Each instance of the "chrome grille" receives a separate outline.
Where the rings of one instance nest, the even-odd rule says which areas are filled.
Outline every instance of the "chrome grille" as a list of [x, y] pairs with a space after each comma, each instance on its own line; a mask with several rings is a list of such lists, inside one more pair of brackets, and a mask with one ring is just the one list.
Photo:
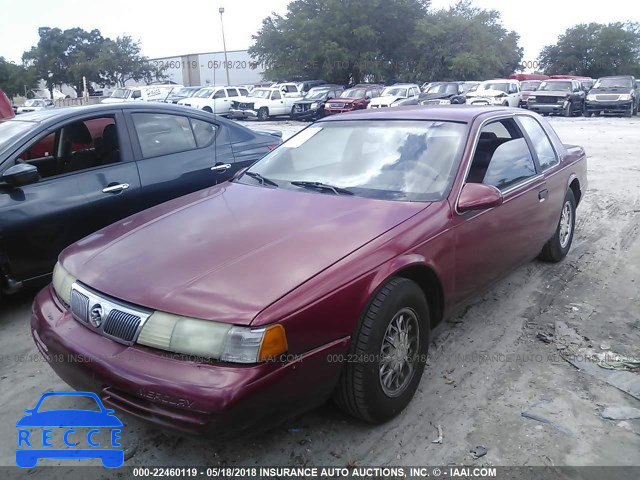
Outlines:
[[136, 332], [140, 323], [140, 317], [115, 309], [110, 312], [104, 325], [104, 333], [128, 342], [133, 341]]
[[596, 94], [596, 100], [599, 101], [618, 101], [619, 99], [619, 94]]
[[343, 103], [328, 103], [327, 106], [329, 106], [331, 108], [344, 108], [345, 106], [345, 104]]
[[74, 317], [82, 322], [87, 323], [89, 314], [89, 298], [85, 295], [77, 290], [72, 290], [71, 297], [71, 311]]
[[96, 333], [123, 344], [130, 345], [134, 343], [144, 323], [152, 312], [136, 306], [130, 305], [97, 292], [77, 282], [72, 285], [71, 300], [71, 310], [73, 317], [83, 325]]

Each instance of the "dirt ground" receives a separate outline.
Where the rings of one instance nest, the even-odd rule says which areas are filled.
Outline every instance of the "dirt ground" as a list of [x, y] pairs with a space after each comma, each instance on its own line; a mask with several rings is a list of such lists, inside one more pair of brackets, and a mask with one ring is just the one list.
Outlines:
[[[612, 406], [640, 407], [640, 372], [620, 375], [591, 363], [588, 370], [579, 369], [564, 360], [560, 353], [590, 347], [597, 351], [640, 356], [640, 154], [640, 117], [630, 118], [560, 118], [551, 120], [564, 142], [584, 145], [589, 157], [589, 189], [578, 211], [577, 229], [570, 255], [560, 264], [531, 263], [515, 271], [452, 319], [437, 327], [430, 350], [430, 360], [415, 398], [400, 416], [384, 425], [371, 427], [342, 414], [330, 404], [287, 422], [265, 434], [219, 444], [169, 433], [122, 414], [126, 424], [122, 434], [128, 466], [185, 465], [330, 465], [334, 466], [365, 465], [640, 465], [640, 419], [604, 419], [602, 409]], [[0, 465], [14, 465], [15, 423], [43, 392], [67, 388], [43, 362], [19, 361], [22, 354], [38, 356], [29, 332], [30, 293], [7, 300], [0, 308]], [[73, 461], [42, 460], [39, 465], [65, 465], [46, 478], [68, 478]], [[293, 122], [273, 122], [259, 127], [283, 130], [286, 137], [301, 127]], [[469, 451], [477, 446], [485, 446], [488, 454], [476, 460]], [[437, 425], [443, 430], [442, 444], [436, 444]], [[611, 384], [635, 392], [636, 398]]]

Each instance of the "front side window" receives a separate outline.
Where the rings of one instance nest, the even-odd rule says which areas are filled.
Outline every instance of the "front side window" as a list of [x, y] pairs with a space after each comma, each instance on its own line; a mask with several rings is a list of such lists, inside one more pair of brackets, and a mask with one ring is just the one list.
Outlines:
[[196, 141], [188, 118], [183, 116], [166, 114], [134, 113], [132, 115], [135, 128], [142, 152], [144, 158], [156, 157], [191, 150], [196, 148]]
[[282, 98], [280, 92], [278, 91], [274, 91], [271, 98], [273, 100], [277, 100]]
[[[437, 201], [445, 197], [451, 186], [466, 137], [466, 124], [435, 121], [335, 121], [311, 126], [290, 139], [249, 169], [274, 181], [283, 188], [298, 189], [296, 182], [319, 182], [348, 190], [355, 195], [372, 198], [409, 201]], [[250, 178], [243, 176], [241, 182], [255, 182]]]
[[473, 183], [482, 183], [494, 186], [503, 191], [519, 183], [536, 174], [535, 164], [531, 152], [521, 131], [512, 118], [489, 123], [481, 131], [467, 181]]
[[520, 119], [521, 124], [528, 135], [533, 145], [534, 151], [536, 152], [541, 169], [545, 170], [557, 164], [558, 164], [558, 158], [552, 145], [547, 135], [541, 125], [533, 118], [526, 116], [522, 116]]
[[224, 89], [214, 92], [216, 93], [213, 95], [213, 99], [216, 99], [225, 98], [226, 96]]

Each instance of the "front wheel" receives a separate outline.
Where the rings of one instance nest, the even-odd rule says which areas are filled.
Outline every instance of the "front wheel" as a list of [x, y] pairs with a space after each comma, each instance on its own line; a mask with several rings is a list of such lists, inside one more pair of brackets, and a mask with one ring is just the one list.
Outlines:
[[583, 112], [584, 116], [586, 117], [590, 117], [592, 116], [592, 112], [589, 111], [585, 109]]
[[420, 287], [414, 281], [397, 277], [392, 279], [379, 290], [367, 308], [352, 339], [341, 377], [334, 393], [334, 398], [339, 407], [348, 413], [370, 423], [382, 423], [398, 415], [413, 398], [425, 367], [430, 337], [430, 319], [428, 303]]
[[570, 101], [567, 106], [564, 108], [563, 113], [565, 117], [572, 117], [573, 115], [573, 105]]
[[629, 118], [633, 116], [635, 112], [635, 110], [633, 102], [632, 102], [630, 106], [630, 110], [625, 113], [625, 117], [627, 117]]
[[257, 115], [257, 119], [263, 121], [265, 121], [269, 119], [269, 113], [267, 108], [265, 107], [261, 107], [263, 108], [260, 108]]
[[552, 262], [559, 262], [565, 258], [571, 246], [574, 233], [576, 206], [575, 197], [572, 190], [568, 189], [562, 208], [560, 219], [555, 232], [550, 240], [548, 240], [539, 256], [541, 260]]

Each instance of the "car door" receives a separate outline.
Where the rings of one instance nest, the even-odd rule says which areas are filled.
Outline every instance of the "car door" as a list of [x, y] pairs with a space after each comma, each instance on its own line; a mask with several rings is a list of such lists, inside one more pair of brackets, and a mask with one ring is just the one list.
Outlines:
[[520, 93], [520, 89], [518, 83], [514, 82], [510, 82], [508, 85], [508, 103], [510, 107], [518, 107], [520, 103], [521, 94]]
[[127, 119], [131, 126], [132, 139], [142, 187], [142, 202], [145, 208], [216, 184], [227, 179], [233, 173], [234, 159], [226, 131], [214, 117], [194, 116], [164, 112], [135, 111], [128, 114]]
[[227, 97], [224, 102], [224, 108], [227, 109], [223, 112], [219, 112], [219, 114], [224, 114], [224, 115], [228, 114], [232, 104], [232, 101], [236, 99], [239, 96], [238, 91], [236, 88], [226, 88], [225, 90]]
[[40, 179], [34, 183], [16, 187], [0, 186], [0, 242], [9, 263], [9, 276], [19, 281], [33, 279], [51, 272], [59, 254], [64, 248], [101, 228], [138, 211], [140, 207], [140, 179], [133, 157], [123, 116], [120, 110], [107, 110], [99, 115], [85, 116], [77, 115], [37, 134], [31, 143], [11, 157], [0, 167], [3, 171], [17, 163], [32, 164], [38, 168]]
[[[280, 91], [273, 91], [271, 98], [271, 106], [269, 110], [270, 115], [283, 115], [287, 113], [285, 103], [283, 96]], [[297, 100], [300, 98], [295, 98], [297, 99], [291, 101], [291, 105]]]
[[228, 114], [230, 108], [230, 104], [229, 99], [228, 100], [224, 87], [215, 91], [214, 95], [212, 96], [213, 108], [213, 113], [223, 115]]
[[456, 254], [455, 277], [456, 284], [455, 295], [457, 301], [464, 300], [497, 280], [521, 263], [530, 260], [541, 250], [545, 240], [545, 226], [548, 221], [547, 199], [548, 191], [544, 176], [540, 174], [525, 137], [513, 118], [506, 118], [488, 123], [482, 128], [475, 147], [473, 160], [468, 168], [465, 183], [483, 183], [495, 186], [503, 193], [503, 205], [485, 210], [454, 213], [455, 244]]

